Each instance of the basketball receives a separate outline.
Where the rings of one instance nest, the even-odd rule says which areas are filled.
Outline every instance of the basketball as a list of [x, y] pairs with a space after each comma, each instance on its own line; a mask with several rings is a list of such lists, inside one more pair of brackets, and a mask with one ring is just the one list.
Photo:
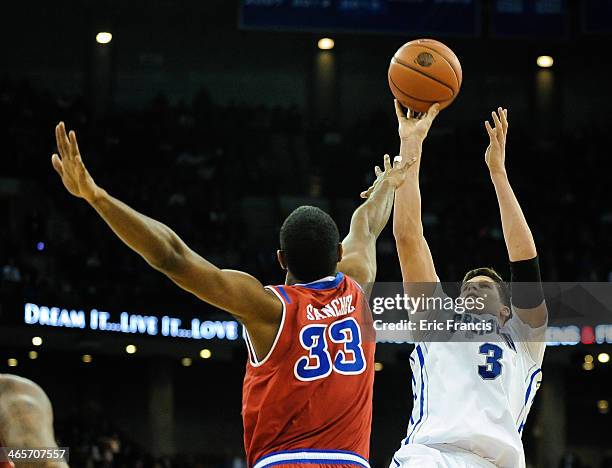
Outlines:
[[426, 112], [432, 104], [438, 102], [441, 110], [451, 104], [456, 97], [460, 89], [462, 81], [462, 72], [459, 60], [453, 51], [441, 42], [431, 39], [418, 39], [406, 43], [396, 51], [392, 59], [388, 71], [388, 79], [391, 90], [396, 99], [405, 107], [418, 112]]

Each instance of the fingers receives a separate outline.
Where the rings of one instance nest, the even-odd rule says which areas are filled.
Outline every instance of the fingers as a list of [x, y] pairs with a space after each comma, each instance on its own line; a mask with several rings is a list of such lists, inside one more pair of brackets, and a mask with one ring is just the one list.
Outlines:
[[384, 157], [384, 169], [385, 171], [389, 171], [392, 168], [389, 154], [385, 154]]
[[375, 176], [378, 177], [382, 174], [383, 171], [381, 170], [379, 166], [375, 166]]
[[417, 157], [413, 157], [404, 164], [401, 168], [401, 170], [405, 171], [417, 161]]
[[71, 159], [72, 157], [70, 150], [70, 143], [66, 134], [64, 123], [60, 122], [56, 127], [56, 141], [57, 147], [61, 157], [64, 158]]
[[492, 128], [489, 122], [490, 121], [485, 121], [485, 127], [488, 134], [491, 140], [493, 140], [496, 138], [496, 134], [495, 129]]
[[501, 118], [503, 133], [504, 133], [504, 137], [506, 136], [508, 128], [508, 124], [507, 113], [508, 115], [507, 109], [503, 109], [503, 110], [500, 114]]
[[429, 122], [429, 123], [433, 122], [433, 121], [439, 113], [440, 111], [440, 104], [438, 103], [434, 103], [428, 110], [426, 113], [425, 117]]
[[79, 150], [77, 141], [76, 134], [74, 131], [70, 131], [69, 134], [69, 140], [73, 156], [74, 155], [80, 155], [80, 151]]
[[492, 112], [491, 114], [495, 125], [496, 130], [499, 129], [501, 130], [502, 126], [498, 116], [496, 112]]
[[407, 116], [405, 115], [401, 105], [397, 99], [395, 99], [394, 102], [395, 109], [397, 118], [400, 122], [404, 120], [406, 120]]
[[60, 176], [61, 177], [63, 177], [63, 166], [61, 161], [58, 155], [57, 154], [53, 154], [51, 159], [52, 165], [53, 167]]

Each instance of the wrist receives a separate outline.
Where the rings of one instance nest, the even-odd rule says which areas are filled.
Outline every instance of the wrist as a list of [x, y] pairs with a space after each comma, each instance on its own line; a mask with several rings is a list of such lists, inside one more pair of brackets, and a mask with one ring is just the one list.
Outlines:
[[422, 151], [423, 140], [418, 139], [413, 137], [409, 137], [405, 138], [400, 138], [400, 155], [403, 157], [408, 157], [406, 156], [415, 157], [413, 156], [419, 157]]
[[490, 176], [493, 182], [494, 183], [508, 180], [507, 172], [506, 172], [505, 168], [501, 170], [490, 171]]
[[101, 188], [96, 185], [95, 187], [88, 196], [84, 197], [85, 199], [89, 204], [93, 206], [100, 202], [103, 198], [107, 196], [108, 194], [105, 190]]

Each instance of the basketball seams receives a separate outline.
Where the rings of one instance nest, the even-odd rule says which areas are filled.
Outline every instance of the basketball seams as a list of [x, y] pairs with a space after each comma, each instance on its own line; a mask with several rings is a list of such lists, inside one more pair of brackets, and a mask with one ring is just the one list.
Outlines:
[[[457, 94], [452, 87], [440, 80], [423, 72], [417, 68], [414, 67], [400, 60], [394, 55], [393, 59], [396, 63], [400, 65], [410, 69], [440, 84], [449, 89], [452, 93], [453, 98]], [[454, 68], [453, 71], [454, 73]], [[457, 82], [458, 84], [458, 79]]]
[[454, 95], [451, 99], [440, 101], [433, 101], [417, 98], [407, 93], [398, 87], [398, 86], [393, 79], [389, 76], [388, 78], [390, 83], [393, 85], [396, 90], [405, 96], [413, 100], [425, 103], [428, 103], [433, 104], [437, 102], [443, 103], [454, 100]]
[[[444, 59], [444, 60], [450, 67], [453, 71], [455, 75], [457, 82], [459, 88], [460, 88], [462, 83], [462, 78], [460, 81], [458, 72], [457, 71], [453, 65], [440, 51], [426, 45], [422, 45], [422, 42], [417, 45], [426, 49], [434, 52], [442, 58]], [[447, 48], [449, 52], [454, 54], [451, 49]]]

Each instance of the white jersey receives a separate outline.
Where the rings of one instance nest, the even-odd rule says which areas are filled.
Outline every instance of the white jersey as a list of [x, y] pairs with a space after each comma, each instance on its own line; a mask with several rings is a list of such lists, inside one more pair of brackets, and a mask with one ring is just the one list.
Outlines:
[[487, 341], [487, 335], [479, 337], [478, 341], [458, 342], [428, 342], [424, 340], [416, 343], [410, 358], [414, 404], [406, 437], [401, 444], [418, 444], [470, 452], [500, 467], [525, 468], [525, 458], [521, 437], [529, 411], [542, 378], [541, 366], [545, 347], [544, 334], [545, 326], [534, 330], [521, 321], [514, 312], [511, 319]]

